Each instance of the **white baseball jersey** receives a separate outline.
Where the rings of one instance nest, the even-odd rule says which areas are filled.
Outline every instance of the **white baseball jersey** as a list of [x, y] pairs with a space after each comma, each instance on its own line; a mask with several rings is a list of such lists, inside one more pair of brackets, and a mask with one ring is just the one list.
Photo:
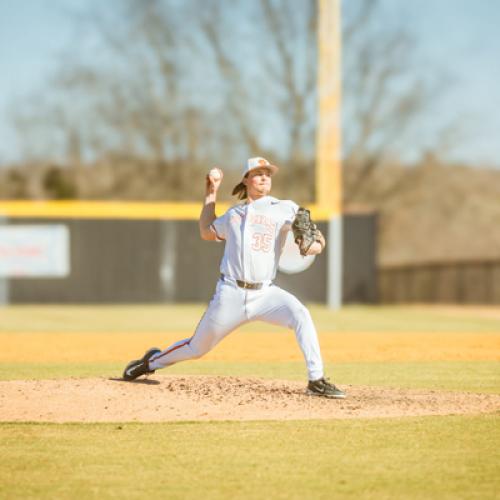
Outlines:
[[259, 282], [270, 282], [275, 278], [280, 257], [287, 233], [290, 229], [298, 208], [297, 204], [289, 200], [280, 200], [270, 196], [266, 196], [251, 203], [242, 203], [234, 206], [227, 210], [225, 214], [215, 220], [212, 225], [218, 241], [226, 241], [225, 250], [221, 263], [220, 270], [227, 277], [254, 283]]

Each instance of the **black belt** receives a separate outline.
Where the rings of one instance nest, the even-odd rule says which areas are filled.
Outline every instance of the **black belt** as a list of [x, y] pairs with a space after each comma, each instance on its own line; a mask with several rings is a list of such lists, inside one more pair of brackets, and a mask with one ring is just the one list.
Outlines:
[[[262, 288], [263, 287], [263, 283], [253, 283], [247, 282], [240, 280], [235, 280], [236, 284], [241, 288], [247, 289], [258, 290]], [[221, 278], [224, 282], [225, 276], [221, 272]]]

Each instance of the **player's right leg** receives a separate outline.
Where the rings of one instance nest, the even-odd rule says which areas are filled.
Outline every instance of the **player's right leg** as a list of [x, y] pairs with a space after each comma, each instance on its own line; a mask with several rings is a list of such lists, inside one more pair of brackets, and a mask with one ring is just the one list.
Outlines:
[[206, 311], [200, 321], [193, 336], [176, 342], [163, 351], [155, 352], [146, 362], [146, 374], [182, 361], [199, 358], [215, 347], [222, 339], [239, 326], [247, 321], [244, 306], [244, 294], [236, 285], [226, 282], [219, 281], [214, 295]]
[[215, 322], [211, 313], [212, 312], [209, 308], [202, 318], [193, 336], [189, 338], [176, 342], [163, 351], [154, 355], [149, 362], [149, 366], [151, 370], [161, 369], [179, 362], [199, 358], [211, 350], [227, 335], [241, 324], [241, 320], [233, 321], [222, 325]]

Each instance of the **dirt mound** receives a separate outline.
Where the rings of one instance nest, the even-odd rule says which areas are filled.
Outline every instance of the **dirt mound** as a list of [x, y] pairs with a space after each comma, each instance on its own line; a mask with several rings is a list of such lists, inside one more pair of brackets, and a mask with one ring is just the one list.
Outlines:
[[202, 376], [155, 376], [155, 378], [128, 382], [118, 379], [94, 378], [88, 379], [40, 380], [6, 381], [0, 382], [0, 421], [98, 422], [208, 420], [260, 420], [400, 417], [407, 416], [492, 413], [500, 411], [500, 395], [463, 393], [356, 386], [341, 386], [349, 394], [346, 400], [332, 400], [306, 395], [304, 383], [252, 378]]

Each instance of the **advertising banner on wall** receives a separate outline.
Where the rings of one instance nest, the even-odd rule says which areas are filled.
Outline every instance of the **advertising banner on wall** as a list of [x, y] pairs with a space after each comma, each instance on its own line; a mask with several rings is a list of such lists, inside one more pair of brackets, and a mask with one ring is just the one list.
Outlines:
[[64, 224], [52, 224], [50, 225], [6, 225], [0, 227], [0, 278], [28, 278], [32, 277], [43, 278], [59, 278], [68, 276], [70, 269], [69, 246], [69, 230]]

